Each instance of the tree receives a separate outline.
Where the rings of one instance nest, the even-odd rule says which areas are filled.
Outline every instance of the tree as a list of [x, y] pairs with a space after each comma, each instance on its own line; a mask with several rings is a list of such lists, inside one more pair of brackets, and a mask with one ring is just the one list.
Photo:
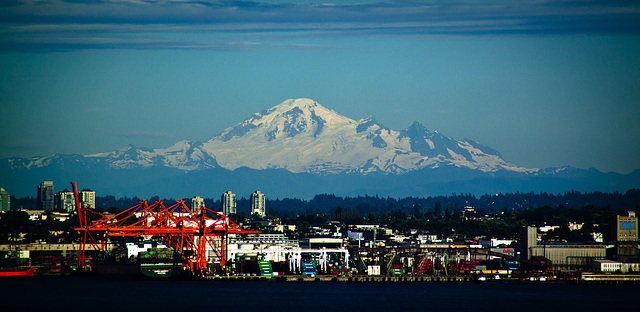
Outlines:
[[433, 213], [434, 217], [434, 218], [439, 219], [442, 217], [442, 210], [440, 202], [437, 202], [434, 207]]
[[339, 219], [342, 218], [342, 214], [343, 208], [341, 206], [337, 206], [336, 210], [335, 208], [335, 212], [334, 214], [335, 218]]
[[[17, 241], [21, 238], [20, 234], [28, 234], [35, 232], [36, 227], [34, 222], [30, 220], [27, 212], [23, 211], [10, 211], [2, 213], [0, 220], [0, 242], [5, 243], [11, 241]], [[35, 239], [32, 235], [28, 235], [28, 240], [24, 243], [30, 243]]]
[[451, 212], [449, 208], [446, 208], [445, 211], [444, 215], [444, 219], [449, 220], [453, 217], [452, 216]]
[[413, 207], [413, 214], [415, 218], [420, 219], [423, 217], [423, 214], [422, 214], [420, 205], [416, 203]]

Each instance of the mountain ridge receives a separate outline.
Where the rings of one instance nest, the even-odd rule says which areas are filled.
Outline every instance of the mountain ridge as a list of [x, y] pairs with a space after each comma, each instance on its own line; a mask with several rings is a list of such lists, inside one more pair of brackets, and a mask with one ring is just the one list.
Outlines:
[[[276, 106], [255, 114], [204, 142], [180, 141], [166, 148], [153, 148], [129, 146], [111, 152], [83, 155], [87, 161], [106, 162], [114, 169], [146, 168], [154, 166], [163, 166], [187, 171], [221, 167], [230, 170], [242, 167], [257, 169], [283, 169], [296, 173], [321, 173], [356, 172], [362, 173], [381, 172], [398, 174], [428, 167], [433, 168], [450, 165], [488, 172], [503, 170], [526, 172], [536, 172], [537, 168], [525, 168], [505, 161], [497, 151], [471, 140], [455, 140], [436, 131], [430, 131], [416, 120], [407, 128], [397, 131], [384, 126], [371, 116], [357, 121], [341, 115], [309, 99], [289, 99]], [[26, 167], [43, 164], [47, 157], [35, 157]]]
[[[355, 190], [388, 193], [385, 189], [393, 189], [398, 194], [408, 194], [412, 191], [423, 194], [434, 193], [428, 189], [463, 191], [454, 187], [463, 184], [465, 189], [486, 190], [490, 189], [471, 185], [469, 181], [475, 179], [475, 183], [496, 184], [495, 190], [509, 190], [509, 178], [525, 182], [513, 184], [534, 189], [544, 189], [530, 184], [535, 181], [547, 179], [546, 183], [557, 183], [594, 190], [599, 186], [608, 189], [640, 186], [638, 174], [622, 175], [609, 175], [596, 171], [567, 167], [542, 169], [521, 167], [504, 160], [498, 151], [470, 139], [456, 140], [446, 136], [435, 130], [431, 131], [417, 121], [402, 130], [393, 130], [381, 124], [372, 116], [357, 121], [339, 114], [311, 99], [288, 99], [273, 107], [254, 114], [203, 142], [180, 141], [165, 148], [148, 148], [129, 145], [116, 151], [86, 155], [73, 155], [56, 154], [47, 157], [7, 158], [0, 161], [0, 170], [4, 185], [11, 184], [22, 191], [29, 188], [23, 184], [29, 181], [31, 189], [44, 180], [71, 180], [79, 178], [98, 186], [90, 186], [121, 193], [118, 188], [163, 190], [159, 181], [182, 180], [184, 185], [244, 185], [263, 188], [269, 183], [269, 172], [281, 178], [281, 183], [270, 183], [282, 187], [299, 183], [298, 192], [307, 194], [305, 188], [322, 192], [323, 188], [348, 193]], [[259, 177], [262, 185], [254, 183], [248, 172]], [[608, 182], [599, 184], [596, 177]], [[187, 190], [178, 185], [173, 185], [177, 189]], [[240, 181], [231, 182], [236, 175]], [[441, 188], [438, 183], [449, 184]], [[616, 179], [624, 182], [611, 182]]]

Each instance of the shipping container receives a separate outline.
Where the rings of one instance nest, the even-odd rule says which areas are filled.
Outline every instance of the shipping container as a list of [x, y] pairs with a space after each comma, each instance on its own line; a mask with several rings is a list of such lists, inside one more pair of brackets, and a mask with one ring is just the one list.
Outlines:
[[381, 273], [380, 265], [369, 265], [367, 268], [367, 274], [370, 275], [380, 275]]
[[302, 263], [302, 275], [304, 276], [308, 276], [315, 277], [317, 274], [316, 265], [313, 263], [308, 263], [304, 262], [306, 263]]

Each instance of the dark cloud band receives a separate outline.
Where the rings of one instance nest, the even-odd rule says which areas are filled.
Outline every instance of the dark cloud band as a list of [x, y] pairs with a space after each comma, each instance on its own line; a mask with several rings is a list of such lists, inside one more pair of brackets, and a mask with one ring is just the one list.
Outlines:
[[[247, 47], [237, 43], [248, 41], [242, 37], [250, 34], [255, 38], [261, 34], [278, 33], [281, 38], [293, 35], [299, 36], [417, 35], [441, 34], [452, 35], [515, 35], [564, 34], [640, 34], [640, 3], [636, 1], [487, 1], [477, 2], [405, 1], [356, 4], [280, 4], [246, 1], [176, 1], [44, 0], [5, 1], [0, 8], [0, 50], [34, 50], [119, 49], [228, 49]], [[228, 40], [210, 39], [224, 33], [235, 33], [240, 39]], [[204, 34], [198, 39], [180, 39], [184, 33]], [[264, 39], [261, 46], [270, 46], [268, 39]]]

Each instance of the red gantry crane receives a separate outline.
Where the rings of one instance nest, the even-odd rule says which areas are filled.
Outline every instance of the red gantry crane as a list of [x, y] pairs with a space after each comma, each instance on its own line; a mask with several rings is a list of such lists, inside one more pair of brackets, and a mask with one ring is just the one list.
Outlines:
[[[80, 227], [74, 228], [82, 233], [78, 258], [79, 270], [85, 270], [85, 264], [90, 259], [85, 252], [88, 245], [99, 251], [105, 251], [107, 237], [137, 237], [152, 238], [162, 242], [183, 254], [183, 269], [189, 270], [195, 275], [203, 275], [208, 269], [208, 264], [213, 263], [226, 271], [228, 234], [257, 234], [257, 231], [248, 231], [244, 230], [226, 216], [202, 206], [194, 211], [190, 210], [183, 200], [178, 200], [173, 206], [165, 207], [160, 199], [150, 206], [146, 201], [141, 201], [136, 205], [114, 216], [107, 216], [94, 210], [81, 206], [75, 182], [71, 182], [73, 189]], [[211, 214], [217, 218], [207, 217]]]

